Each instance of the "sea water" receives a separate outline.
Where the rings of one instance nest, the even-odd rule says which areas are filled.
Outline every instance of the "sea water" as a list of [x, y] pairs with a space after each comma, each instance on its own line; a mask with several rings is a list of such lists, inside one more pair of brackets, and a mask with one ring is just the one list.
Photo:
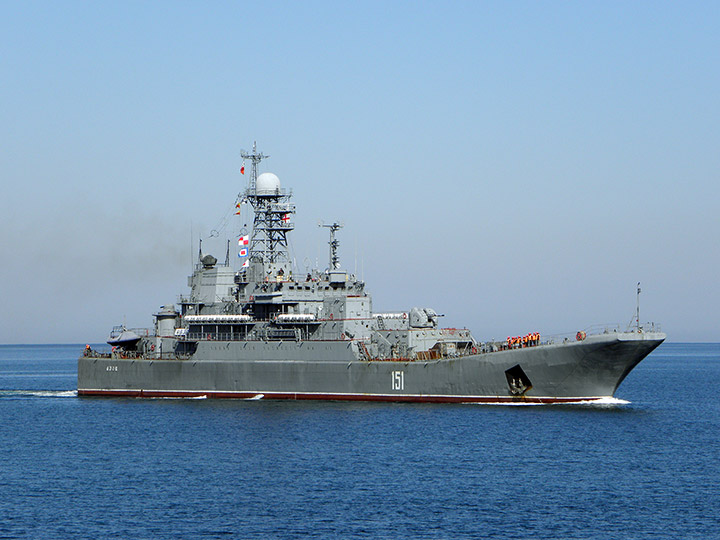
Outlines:
[[515, 406], [185, 399], [83, 398], [76, 395], [76, 360], [85, 345], [37, 346], [0, 346], [0, 538], [566, 538], [589, 539], [628, 538], [718, 538], [720, 534], [720, 344], [669, 344], [663, 344], [632, 372], [611, 401], [571, 405]]

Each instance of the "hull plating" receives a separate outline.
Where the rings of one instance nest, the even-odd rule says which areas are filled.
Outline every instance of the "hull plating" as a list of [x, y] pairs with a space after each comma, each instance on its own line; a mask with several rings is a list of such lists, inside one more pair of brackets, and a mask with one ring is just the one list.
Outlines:
[[[584, 341], [548, 345], [425, 362], [369, 361], [357, 360], [349, 341], [316, 343], [262, 342], [203, 342], [190, 359], [133, 359], [93, 357], [80, 357], [78, 365], [78, 394], [87, 396], [94, 395], [148, 397], [193, 397], [255, 399], [313, 399], [381, 401], [531, 403], [573, 402], [612, 397], [620, 383], [635, 366], [663, 341], [664, 334], [625, 333], [590, 336]], [[522, 395], [514, 394], [505, 372], [520, 367], [531, 384]]]

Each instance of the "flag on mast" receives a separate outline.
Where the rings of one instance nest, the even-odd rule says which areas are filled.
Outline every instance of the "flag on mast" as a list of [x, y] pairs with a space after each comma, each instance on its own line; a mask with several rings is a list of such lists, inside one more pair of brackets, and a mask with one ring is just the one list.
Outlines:
[[248, 245], [249, 243], [249, 235], [242, 235], [244, 236], [240, 236], [238, 240], [238, 245], [242, 246], [243, 245]]
[[244, 160], [240, 169], [241, 174], [243, 174], [244, 176], [245, 168], [245, 163]]
[[238, 257], [246, 257], [248, 254], [248, 249], [246, 248], [244, 248], [240, 250], [238, 254]]
[[242, 264], [242, 268], [245, 268], [249, 267], [249, 260], [247, 260]]

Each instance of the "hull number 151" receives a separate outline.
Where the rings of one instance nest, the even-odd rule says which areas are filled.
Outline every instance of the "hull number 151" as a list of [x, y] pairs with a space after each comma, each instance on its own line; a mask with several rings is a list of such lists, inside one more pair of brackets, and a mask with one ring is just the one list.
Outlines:
[[391, 371], [392, 381], [391, 386], [392, 390], [404, 390], [404, 371]]

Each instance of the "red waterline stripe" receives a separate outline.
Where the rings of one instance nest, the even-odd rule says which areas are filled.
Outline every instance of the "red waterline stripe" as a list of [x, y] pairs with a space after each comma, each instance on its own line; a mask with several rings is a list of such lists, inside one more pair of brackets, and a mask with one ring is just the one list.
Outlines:
[[252, 392], [178, 391], [126, 390], [82, 390], [78, 389], [78, 396], [107, 396], [152, 398], [171, 397], [180, 398], [205, 397], [213, 399], [252, 399], [262, 395], [261, 399], [361, 401], [403, 402], [466, 403], [528, 403], [539, 404], [562, 403], [573, 403], [603, 399], [599, 397], [556, 398], [552, 397], [513, 397], [479, 396], [415, 395], [348, 394]]

